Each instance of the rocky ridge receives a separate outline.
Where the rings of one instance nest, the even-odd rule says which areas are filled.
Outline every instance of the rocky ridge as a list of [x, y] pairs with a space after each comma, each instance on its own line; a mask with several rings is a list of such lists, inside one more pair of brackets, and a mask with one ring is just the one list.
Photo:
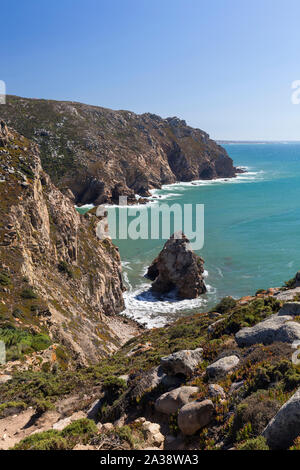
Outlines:
[[70, 196], [68, 190], [72, 191], [77, 204], [93, 203], [118, 202], [119, 195], [128, 196], [129, 200], [135, 199], [135, 195], [148, 196], [150, 189], [159, 188], [164, 184], [201, 179], [211, 179], [219, 177], [234, 177], [237, 171], [225, 149], [215, 143], [204, 131], [190, 127], [184, 121], [174, 117], [165, 119], [150, 113], [139, 115], [129, 111], [117, 111], [81, 103], [22, 98], [14, 96], [7, 96], [6, 105], [0, 108], [0, 117], [20, 133], [39, 144], [43, 168], [58, 187]]

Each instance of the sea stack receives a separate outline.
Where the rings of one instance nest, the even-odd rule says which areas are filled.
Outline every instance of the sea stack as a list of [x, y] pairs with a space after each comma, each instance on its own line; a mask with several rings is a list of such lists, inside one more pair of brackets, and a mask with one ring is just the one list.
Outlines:
[[206, 287], [203, 278], [204, 266], [204, 260], [192, 250], [189, 239], [181, 232], [175, 232], [165, 244], [162, 250], [149, 267], [146, 276], [153, 281], [152, 286], [153, 291], [161, 293], [167, 293], [176, 288], [178, 296], [183, 299], [190, 299], [195, 298], [206, 292]]

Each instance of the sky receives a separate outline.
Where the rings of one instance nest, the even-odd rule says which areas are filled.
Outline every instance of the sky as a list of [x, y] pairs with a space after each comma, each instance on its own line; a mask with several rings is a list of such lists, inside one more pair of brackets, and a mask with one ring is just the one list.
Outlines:
[[5, 81], [8, 94], [30, 97], [77, 101], [117, 109], [127, 109], [138, 113], [149, 112], [165, 117], [176, 116], [186, 120], [189, 125], [203, 129], [216, 139], [239, 140], [300, 140], [300, 105], [292, 104], [292, 83], [300, 78], [300, 0], [50, 0], [12, 0], [8, 1], [0, 0], [1, 14], [1, 56], [0, 79]]

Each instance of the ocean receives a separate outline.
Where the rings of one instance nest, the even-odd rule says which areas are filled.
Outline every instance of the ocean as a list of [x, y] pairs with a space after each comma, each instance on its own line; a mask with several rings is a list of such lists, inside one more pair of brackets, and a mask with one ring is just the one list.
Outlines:
[[[246, 168], [248, 172], [231, 179], [226, 179], [169, 185], [154, 192], [151, 204], [157, 204], [159, 200], [169, 204], [204, 204], [204, 247], [199, 251], [195, 251], [205, 259], [205, 279], [208, 289], [207, 293], [194, 300], [177, 300], [173, 293], [166, 296], [155, 296], [150, 289], [150, 282], [144, 276], [147, 267], [163, 247], [165, 240], [123, 240], [116, 238], [112, 241], [119, 247], [122, 261], [124, 279], [127, 290], [125, 294], [126, 309], [124, 313], [149, 327], [161, 326], [181, 316], [209, 310], [223, 297], [230, 295], [236, 298], [246, 295], [254, 294], [258, 289], [279, 286], [292, 277], [300, 267], [300, 143], [267, 143], [265, 144], [229, 144], [225, 146], [235, 165]], [[146, 205], [140, 210], [148, 210]]]

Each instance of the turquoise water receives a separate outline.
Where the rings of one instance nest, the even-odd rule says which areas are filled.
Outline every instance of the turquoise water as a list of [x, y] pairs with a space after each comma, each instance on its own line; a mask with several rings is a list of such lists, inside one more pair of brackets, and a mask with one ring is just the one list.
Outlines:
[[[201, 203], [205, 205], [205, 240], [203, 249], [198, 252], [205, 260], [206, 280], [208, 287], [208, 293], [195, 300], [177, 301], [172, 294], [168, 297], [156, 297], [149, 291], [150, 283], [143, 276], [146, 268], [162, 248], [165, 240], [113, 240], [119, 247], [122, 260], [127, 291], [125, 295], [126, 307], [126, 314], [150, 326], [158, 326], [192, 312], [200, 312], [212, 307], [219, 299], [227, 295], [238, 297], [255, 293], [257, 289], [283, 285], [284, 281], [292, 277], [300, 267], [300, 144], [232, 144], [225, 147], [237, 166], [247, 167], [248, 172], [234, 179], [170, 185], [154, 193], [166, 203]], [[145, 206], [142, 210], [148, 210]]]

